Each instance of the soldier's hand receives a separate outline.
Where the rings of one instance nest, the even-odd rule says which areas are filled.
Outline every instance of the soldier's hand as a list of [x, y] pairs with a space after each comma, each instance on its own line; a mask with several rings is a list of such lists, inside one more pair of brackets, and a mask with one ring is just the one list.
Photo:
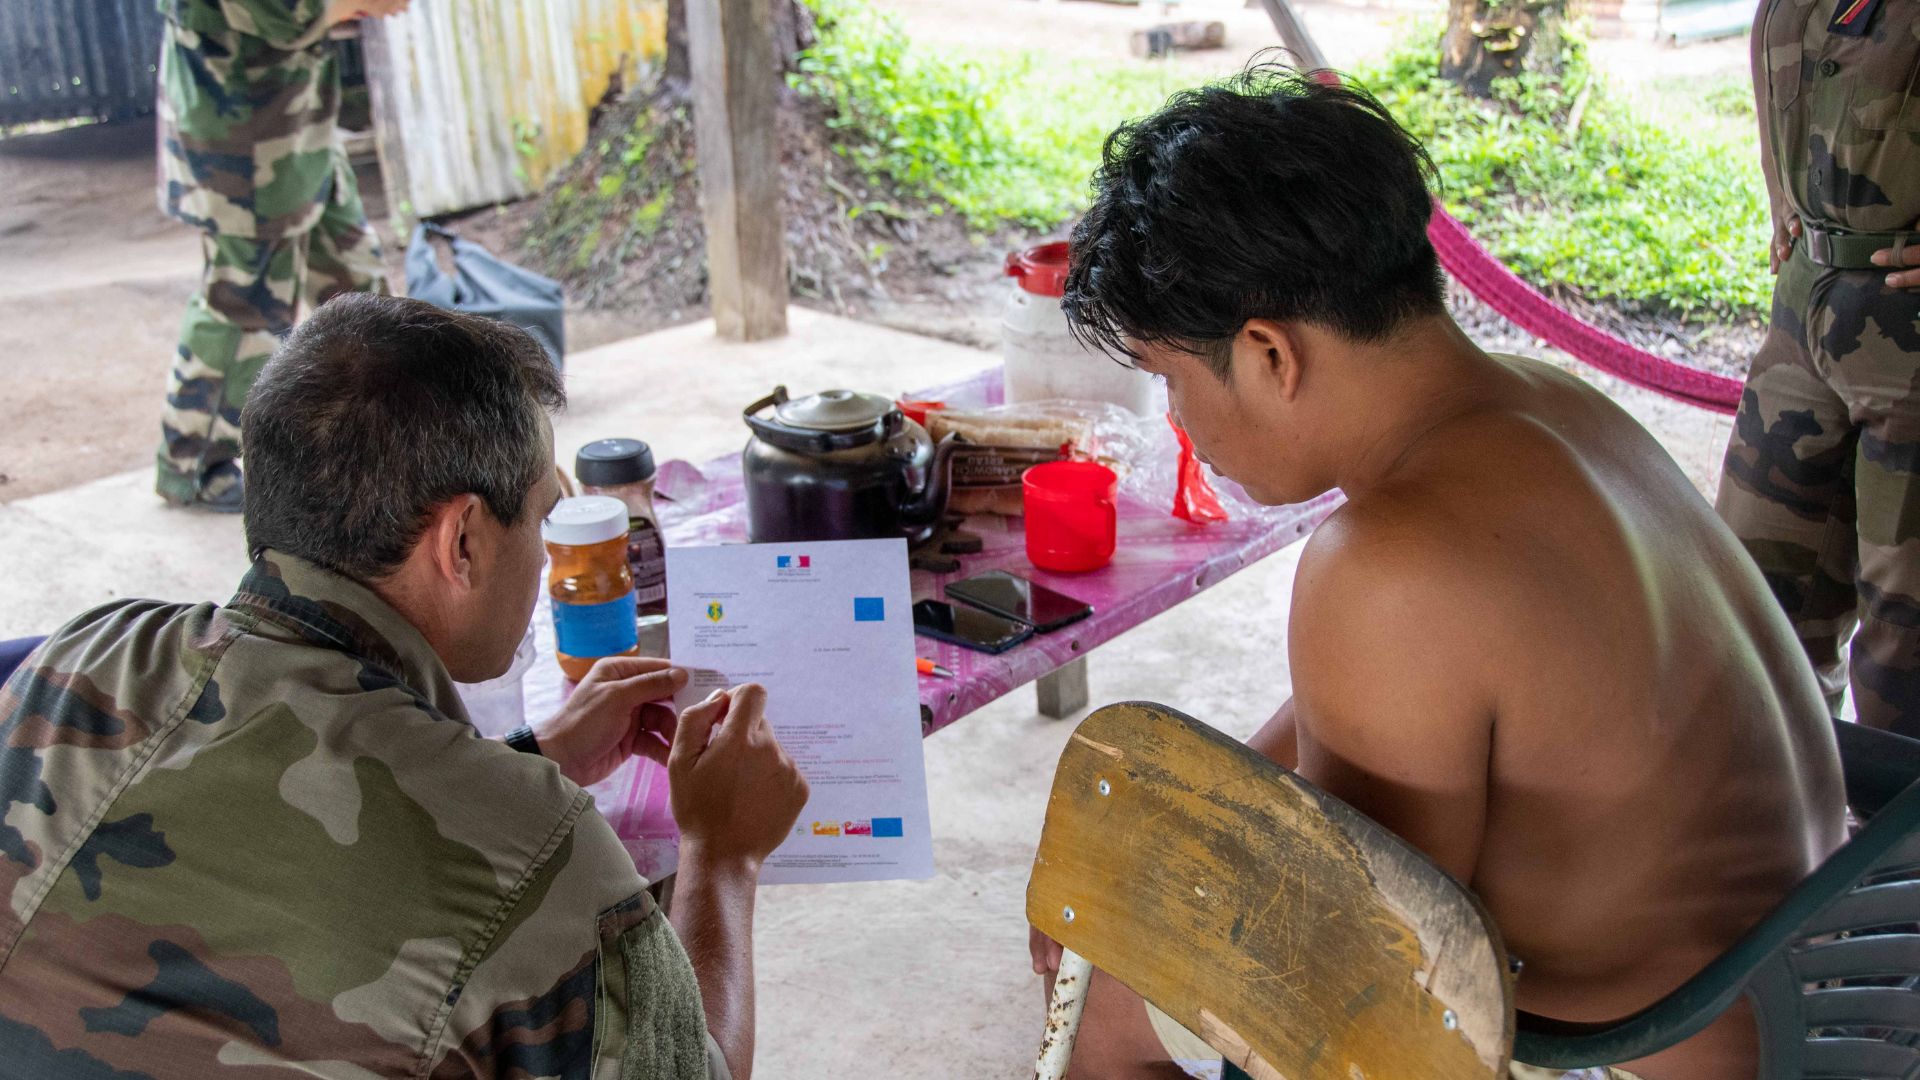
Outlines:
[[583, 786], [598, 782], [636, 753], [666, 765], [676, 723], [672, 710], [662, 703], [686, 685], [688, 673], [663, 659], [623, 656], [599, 658], [555, 716], [535, 729], [542, 754], [560, 765], [563, 775]]
[[807, 799], [809, 785], [778, 742], [764, 714], [766, 691], [756, 684], [745, 684], [713, 695], [681, 713], [668, 762], [673, 813], [682, 835], [682, 857], [743, 866], [756, 872], [766, 857], [787, 837]]
[[1788, 216], [1785, 220], [1776, 222], [1775, 231], [1770, 250], [1770, 273], [1777, 275], [1781, 266], [1791, 258], [1792, 248], [1803, 230], [1798, 216]]
[[[1897, 263], [1894, 248], [1880, 249], [1870, 257], [1875, 266], [1890, 267], [1920, 267], [1920, 236], [1916, 236], [1913, 243], [1901, 249]], [[1885, 279], [1888, 286], [1895, 288], [1920, 289], [1920, 269], [1904, 269], [1888, 274]]]

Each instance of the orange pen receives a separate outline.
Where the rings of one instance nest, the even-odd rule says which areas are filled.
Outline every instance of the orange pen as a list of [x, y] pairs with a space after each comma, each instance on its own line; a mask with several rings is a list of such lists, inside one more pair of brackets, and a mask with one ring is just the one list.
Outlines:
[[955, 677], [952, 671], [926, 658], [916, 658], [916, 668], [918, 673], [922, 675], [930, 675], [950, 679]]

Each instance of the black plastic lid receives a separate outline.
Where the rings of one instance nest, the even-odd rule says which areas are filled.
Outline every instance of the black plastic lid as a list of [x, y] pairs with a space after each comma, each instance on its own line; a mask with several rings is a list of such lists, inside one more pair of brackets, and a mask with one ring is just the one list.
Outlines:
[[612, 487], [650, 480], [655, 475], [656, 467], [650, 447], [639, 439], [609, 438], [588, 443], [580, 449], [576, 457], [574, 474], [581, 484], [597, 487]]

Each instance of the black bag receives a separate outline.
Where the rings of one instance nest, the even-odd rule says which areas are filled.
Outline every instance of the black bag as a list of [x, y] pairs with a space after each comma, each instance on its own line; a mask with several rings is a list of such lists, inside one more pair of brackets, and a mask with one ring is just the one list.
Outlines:
[[[561, 283], [501, 259], [484, 248], [436, 225], [422, 222], [413, 232], [404, 260], [408, 296], [448, 309], [476, 314], [504, 321], [528, 331], [539, 341], [558, 370], [564, 367], [564, 291]], [[453, 252], [454, 274], [449, 277], [439, 266], [428, 235], [446, 238]]]

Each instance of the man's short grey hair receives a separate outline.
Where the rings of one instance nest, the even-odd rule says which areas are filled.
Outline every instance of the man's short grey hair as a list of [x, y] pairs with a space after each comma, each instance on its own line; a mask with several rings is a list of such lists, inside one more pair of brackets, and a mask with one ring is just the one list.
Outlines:
[[535, 339], [517, 327], [403, 298], [348, 293], [322, 306], [289, 336], [258, 376], [243, 411], [246, 537], [252, 553], [271, 547], [364, 582], [384, 577], [404, 563], [435, 508], [460, 495], [477, 495], [496, 519], [510, 526], [522, 519], [532, 489], [550, 463], [550, 435], [543, 419], [566, 403], [562, 379]]

